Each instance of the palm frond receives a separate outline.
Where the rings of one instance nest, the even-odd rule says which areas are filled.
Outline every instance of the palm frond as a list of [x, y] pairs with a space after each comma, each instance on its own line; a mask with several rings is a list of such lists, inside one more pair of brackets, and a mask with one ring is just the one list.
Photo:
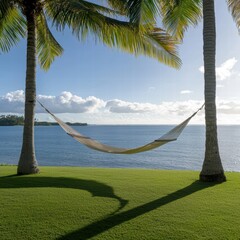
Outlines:
[[240, 0], [227, 0], [229, 11], [230, 9], [233, 18], [236, 23], [236, 24], [239, 30], [240, 28]]
[[7, 12], [10, 7], [12, 7], [12, 4], [10, 4], [10, 1], [6, 0], [0, 0], [0, 16], [1, 16], [6, 12]]
[[127, 0], [107, 0], [107, 4], [113, 9], [117, 11], [118, 11], [119, 14], [123, 15], [128, 16], [127, 2]]
[[[92, 10], [100, 12], [104, 14], [112, 15], [114, 15], [112, 16], [121, 14], [121, 10], [123, 10], [123, 4], [119, 4], [117, 7], [115, 4], [114, 8], [110, 8], [107, 6], [103, 6], [92, 2], [81, 0], [75, 0], [75, 4], [73, 1], [73, 6], [74, 4], [78, 7], [82, 7], [86, 9], [92, 9]], [[120, 0], [119, 2], [121, 2]]]
[[107, 6], [98, 5], [98, 4], [92, 2], [81, 0], [49, 0], [45, 2], [46, 12], [48, 12], [51, 16], [52, 14], [56, 15], [58, 11], [61, 7], [61, 12], [68, 12], [69, 7], [70, 8], [79, 10], [82, 9], [82, 11], [94, 11], [111, 16], [121, 15], [122, 14], [121, 12], [120, 5], [119, 8], [110, 8]]
[[55, 57], [62, 55], [63, 49], [53, 36], [49, 28], [43, 12], [42, 13], [38, 15], [36, 23], [37, 33], [37, 48], [38, 60], [40, 65], [44, 70], [48, 70], [52, 62], [54, 61]]
[[[101, 13], [101, 9], [92, 8], [84, 6], [85, 5], [76, 4], [76, 1], [77, 0], [68, 0], [70, 1], [62, 0], [58, 0], [58, 4], [56, 4], [56, 1], [51, 0], [46, 3], [46, 12], [53, 21], [53, 25], [55, 25], [59, 31], [63, 30], [67, 26], [71, 28], [74, 34], [83, 40], [88, 33], [93, 33], [94, 35], [101, 34], [102, 29], [106, 28], [111, 25], [112, 27], [116, 21], [112, 18], [108, 17]], [[128, 22], [122, 22], [122, 24], [128, 25]], [[83, 1], [77, 1], [78, 3]], [[108, 19], [111, 20], [109, 23]]]
[[148, 25], [144, 32], [140, 31], [136, 31], [135, 33], [131, 30], [126, 30], [123, 36], [121, 36], [119, 41], [119, 33], [116, 33], [115, 37], [115, 41], [109, 42], [108, 45], [112, 46], [116, 45], [125, 51], [137, 55], [135, 56], [143, 55], [157, 59], [160, 62], [172, 67], [177, 68], [181, 67], [181, 61], [178, 55], [177, 50], [177, 46], [178, 42], [177, 42], [168, 34], [163, 30], [159, 28], [148, 28]]
[[156, 21], [156, 16], [160, 15], [159, 14], [159, 0], [126, 0], [126, 6], [129, 11], [129, 14], [130, 22], [134, 23], [139, 26], [140, 22], [144, 24], [148, 22], [152, 22], [155, 23]]
[[111, 47], [118, 47], [127, 52], [137, 55], [143, 55], [157, 59], [160, 62], [172, 67], [177, 68], [181, 67], [181, 61], [178, 55], [177, 46], [179, 43], [171, 36], [167, 32], [162, 29], [158, 28], [148, 24], [144, 25], [140, 25], [140, 28], [136, 30], [135, 25], [128, 23], [123, 23], [115, 20], [111, 20], [108, 18], [107, 20], [108, 24], [107, 28], [103, 30], [103, 33], [97, 36], [102, 38], [100, 40], [106, 44]]
[[178, 57], [177, 44], [180, 43], [173, 39], [173, 37], [169, 35], [166, 31], [160, 28], [154, 28], [154, 29], [146, 33], [145, 32], [146, 44], [150, 45], [148, 47], [148, 48], [152, 48], [152, 57], [156, 58], [161, 62], [167, 65], [171, 66], [175, 68], [179, 68], [181, 65], [181, 59]]
[[174, 67], [180, 67], [180, 60], [177, 55], [176, 43], [167, 34], [162, 31], [157, 31], [152, 27], [151, 29], [151, 24], [140, 25], [139, 29], [135, 29], [135, 24], [108, 17], [95, 10], [89, 9], [72, 3], [76, 1], [68, 1], [61, 1], [64, 5], [57, 4], [54, 9], [52, 7], [50, 12], [50, 5], [47, 13], [48, 13], [59, 30], [63, 30], [66, 24], [71, 28], [73, 32], [79, 39], [84, 40], [88, 34], [95, 36], [95, 39], [111, 47], [118, 47], [125, 51], [136, 55], [143, 54], [157, 59], [161, 62]]
[[11, 1], [3, 0], [1, 1], [0, 2], [0, 50], [4, 52], [8, 52], [12, 46], [16, 45], [20, 40], [22, 38], [26, 36], [26, 24], [25, 20], [20, 11], [11, 4]]
[[161, 12], [164, 26], [175, 36], [179, 39], [183, 38], [184, 33], [190, 25], [191, 25], [195, 26], [199, 21], [202, 17], [202, 0], [170, 0], [168, 1], [162, 0], [160, 1], [161, 7]]

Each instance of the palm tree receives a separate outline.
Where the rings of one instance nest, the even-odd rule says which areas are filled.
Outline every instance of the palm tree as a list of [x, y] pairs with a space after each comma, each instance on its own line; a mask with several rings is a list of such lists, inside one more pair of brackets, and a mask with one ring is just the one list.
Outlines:
[[[215, 17], [214, 4], [214, 0], [183, 0], [179, 1], [173, 0], [162, 2], [161, 7], [163, 17], [163, 21], [166, 27], [169, 28], [174, 35], [181, 39], [183, 38], [184, 32], [190, 25], [196, 25], [202, 16], [201, 10], [203, 9], [203, 40], [204, 44], [203, 48], [204, 60], [204, 66], [205, 70], [204, 77], [205, 86], [204, 90], [205, 96], [205, 115], [206, 133], [205, 152], [205, 156], [200, 176], [200, 180], [209, 182], [213, 181], [220, 182], [226, 181], [219, 152], [217, 133], [216, 108], [216, 80], [215, 65], [216, 43]], [[233, 18], [236, 23], [238, 28], [240, 27], [240, 0], [227, 0], [228, 7], [232, 14]]]
[[[214, 0], [203, 0], [203, 25], [204, 48], [205, 88], [205, 93], [206, 133], [206, 146], [205, 157], [201, 173], [200, 174], [200, 180], [205, 181], [214, 181], [221, 182], [226, 181], [223, 168], [222, 166], [217, 143], [218, 142], [217, 137], [216, 112], [216, 106], [215, 102], [216, 88], [215, 60], [216, 36], [215, 23]], [[236, 23], [238, 28], [240, 27], [240, 0], [227, 0], [228, 6]]]
[[[177, 56], [176, 45], [176, 41], [162, 29], [156, 27], [156, 22], [146, 22], [137, 26], [129, 18], [129, 12], [125, 5], [125, 1], [115, 0], [107, 0], [105, 6], [96, 4], [90, 1], [78, 0], [0, 0], [0, 50], [3, 52], [8, 52], [12, 46], [16, 45], [21, 38], [27, 38], [27, 63], [26, 76], [25, 99], [25, 112], [22, 148], [17, 170], [18, 174], [25, 174], [36, 173], [39, 171], [37, 161], [35, 156], [34, 139], [34, 117], [36, 98], [36, 59], [45, 71], [49, 68], [55, 57], [59, 56], [63, 53], [63, 49], [53, 36], [48, 26], [48, 22], [52, 19], [52, 24], [61, 32], [65, 27], [69, 27], [76, 36], [82, 41], [88, 34], [92, 34], [100, 41], [111, 47], [116, 46], [128, 52], [136, 54], [144, 54], [156, 58], [161, 62], [174, 67], [179, 67], [181, 62]], [[121, 20], [126, 18], [126, 21]]]
[[[135, 6], [136, 10], [133, 10], [133, 19], [135, 16], [136, 23], [139, 23], [141, 18], [141, 13], [146, 7], [148, 10], [148, 19], [152, 20], [154, 15], [160, 13], [164, 25], [175, 37], [181, 41], [184, 37], [184, 33], [190, 25], [195, 25], [203, 18], [203, 40], [204, 44], [203, 49], [205, 74], [204, 72], [205, 89], [204, 87], [205, 103], [205, 117], [206, 131], [205, 156], [201, 172], [199, 177], [201, 181], [211, 181], [222, 182], [226, 181], [219, 152], [217, 133], [216, 106], [216, 80], [215, 65], [216, 43], [215, 17], [214, 4], [214, 0], [175, 0], [163, 1], [155, 0], [151, 1], [143, 0], [127, 0], [131, 6]], [[228, 6], [236, 23], [238, 28], [240, 28], [240, 0], [227, 0]]]
[[203, 0], [203, 40], [204, 44], [203, 48], [204, 62], [204, 72], [205, 86], [204, 90], [205, 96], [205, 115], [206, 131], [205, 152], [205, 156], [202, 168], [200, 175], [200, 180], [205, 181], [214, 181], [221, 182], [226, 181], [226, 179], [220, 157], [219, 151], [217, 134], [216, 105], [215, 101], [216, 97], [216, 79], [215, 66], [216, 58], [215, 60], [216, 50], [216, 34], [215, 19], [214, 4], [214, 0]]

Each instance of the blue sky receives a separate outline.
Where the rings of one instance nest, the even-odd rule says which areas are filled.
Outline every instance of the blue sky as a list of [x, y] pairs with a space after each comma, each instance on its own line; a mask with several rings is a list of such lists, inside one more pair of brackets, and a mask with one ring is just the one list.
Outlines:
[[[143, 56], [136, 57], [116, 49], [111, 49], [100, 43], [96, 44], [94, 39], [88, 38], [84, 43], [78, 41], [68, 30], [61, 34], [53, 30], [54, 35], [64, 48], [64, 54], [55, 60], [49, 71], [45, 72], [38, 68], [37, 73], [37, 90], [38, 98], [51, 110], [56, 113], [64, 120], [86, 122], [94, 124], [175, 124], [182, 120], [198, 108], [203, 101], [203, 61], [202, 22], [197, 27], [188, 29], [183, 43], [179, 48], [180, 54], [183, 64], [179, 71], [166, 66], [153, 59]], [[239, 124], [240, 116], [240, 36], [224, 1], [216, 1], [217, 45], [216, 67], [217, 75], [217, 92], [218, 124]], [[1, 76], [0, 81], [0, 113], [23, 113], [23, 108], [25, 81], [25, 69], [26, 41], [22, 40], [16, 47], [12, 48], [9, 53], [0, 55]], [[38, 120], [52, 120], [48, 115], [43, 113], [39, 106], [36, 108]], [[199, 124], [204, 124], [204, 110], [190, 123]]]

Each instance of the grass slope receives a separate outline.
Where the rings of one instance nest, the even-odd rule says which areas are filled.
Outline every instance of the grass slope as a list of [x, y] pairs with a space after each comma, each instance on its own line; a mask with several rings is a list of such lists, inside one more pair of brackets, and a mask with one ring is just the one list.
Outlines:
[[131, 239], [175, 239], [240, 239], [239, 217], [240, 213], [240, 173], [227, 173], [228, 182], [216, 185], [198, 182], [198, 172], [188, 171], [117, 169], [81, 168], [73, 167], [41, 167], [41, 175], [15, 176], [16, 166], [0, 166], [0, 240], [55, 239], [62, 240], [71, 239], [75, 240], [82, 239], [100, 239], [104, 240]]

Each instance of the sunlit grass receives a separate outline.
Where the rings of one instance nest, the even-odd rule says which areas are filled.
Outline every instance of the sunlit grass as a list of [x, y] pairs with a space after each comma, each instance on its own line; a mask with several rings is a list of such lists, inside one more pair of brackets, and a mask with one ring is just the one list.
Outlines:
[[16, 166], [0, 166], [0, 240], [12, 239], [100, 239], [104, 240], [111, 239], [216, 239], [240, 239], [240, 233], [239, 223], [240, 209], [239, 199], [240, 193], [240, 173], [227, 173], [228, 182], [216, 185], [197, 182], [199, 172], [188, 171], [117, 169], [109, 169], [66, 167], [41, 167], [41, 173], [37, 175], [16, 176]]

